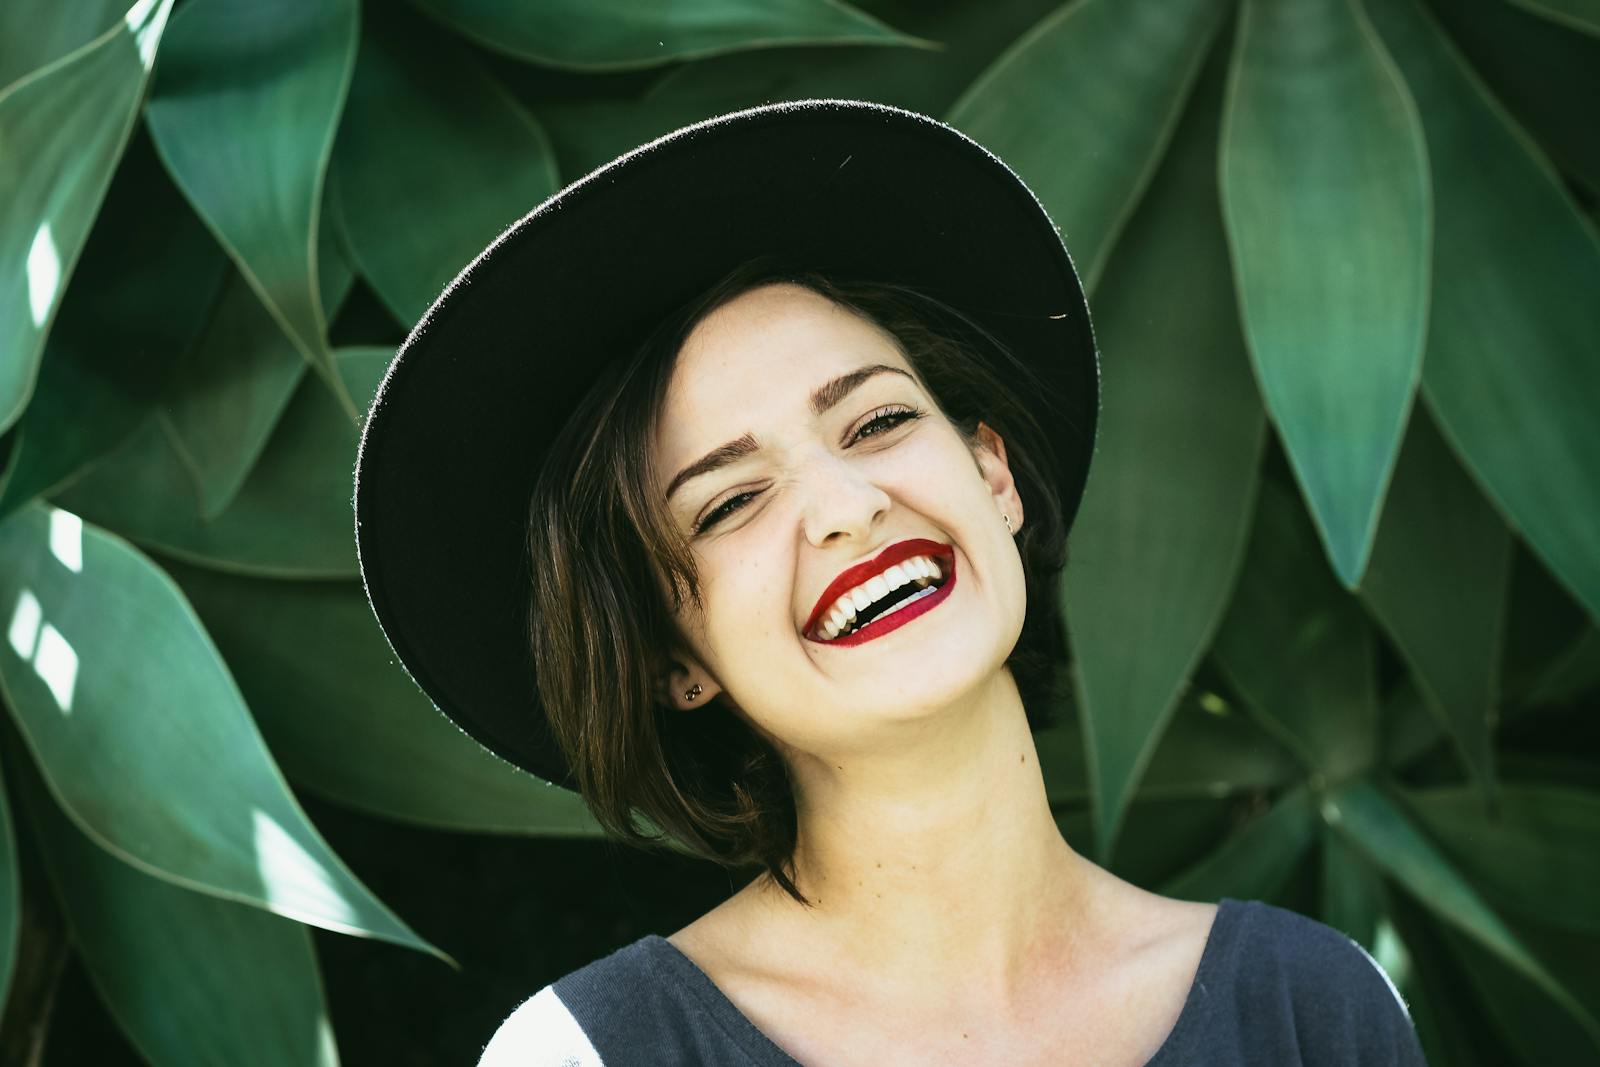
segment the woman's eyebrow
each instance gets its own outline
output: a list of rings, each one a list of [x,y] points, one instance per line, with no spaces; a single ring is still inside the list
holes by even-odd
[[[853,391],[868,380],[882,373],[895,373],[914,381],[911,375],[902,368],[881,364],[873,364],[845,373],[819,387],[810,397],[810,407],[813,414],[820,416],[841,402]],[[681,470],[670,482],[666,495],[669,500],[683,484],[694,478],[711,473],[733,462],[753,454],[759,447],[754,437],[748,432],[739,438],[717,447]]]

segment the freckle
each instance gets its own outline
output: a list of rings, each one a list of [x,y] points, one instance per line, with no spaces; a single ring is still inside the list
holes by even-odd
[[[1025,754],[1019,756],[1019,763],[1025,764],[1026,762]]]
[[[962,1034],[963,1039],[967,1039],[968,1035],[964,1032]]]

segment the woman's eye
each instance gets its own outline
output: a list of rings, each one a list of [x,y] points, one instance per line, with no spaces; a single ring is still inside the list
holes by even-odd
[[[722,519],[743,507],[744,503],[756,496],[754,492],[739,493],[728,499],[708,514],[704,518],[696,529],[696,533],[704,532]]]
[[[860,428],[852,438],[852,442],[868,436],[876,436],[902,423],[922,417],[921,412],[913,409],[901,408],[876,414]],[[875,431],[873,427],[881,427]]]

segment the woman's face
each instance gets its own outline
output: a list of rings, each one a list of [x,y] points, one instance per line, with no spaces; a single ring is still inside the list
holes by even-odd
[[[677,707],[700,708],[719,694],[778,744],[823,758],[842,756],[891,742],[904,724],[962,703],[994,678],[1021,633],[1025,604],[1024,570],[1002,512],[1020,529],[1023,514],[999,439],[985,426],[974,451],[941,414],[888,333],[800,285],[772,284],[746,292],[700,321],[683,346],[671,378],[655,440],[656,469],[674,521],[689,541],[699,569],[703,609],[686,600],[676,619],[686,644],[670,682]],[[938,559],[938,588],[913,580],[915,563],[906,563],[876,586],[857,567],[908,548]],[[859,612],[854,630],[838,599],[852,586],[869,598],[899,584]],[[732,443],[721,466],[696,462]],[[682,691],[698,682],[704,691],[697,701],[684,701]],[[847,629],[830,639],[826,623],[842,618]]]

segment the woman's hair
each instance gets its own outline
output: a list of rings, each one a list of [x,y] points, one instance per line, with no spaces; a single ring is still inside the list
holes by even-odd
[[[592,386],[552,445],[531,496],[528,533],[532,580],[528,635],[541,699],[552,729],[591,811],[606,829],[630,844],[648,846],[662,841],[649,824],[664,831],[692,852],[732,868],[762,867],[794,898],[809,905],[792,880],[797,813],[786,766],[771,743],[738,715],[714,702],[688,715],[672,707],[663,679],[683,641],[672,618],[686,597],[701,605],[697,570],[687,538],[679,531],[657,486],[652,446],[668,383],[683,343],[698,321],[736,296],[767,283],[788,282],[813,290],[889,333],[951,424],[973,448],[980,418],[1001,436],[1027,517],[1017,540],[1025,575],[1027,607],[1019,639],[1007,659],[1033,731],[1050,725],[1060,660],[1066,655],[1056,581],[1066,562],[1066,540],[1053,448],[1023,397],[1048,394],[1042,382],[986,331],[957,310],[908,286],[827,275],[763,257],[744,264],[666,319],[630,357],[617,361]]]

